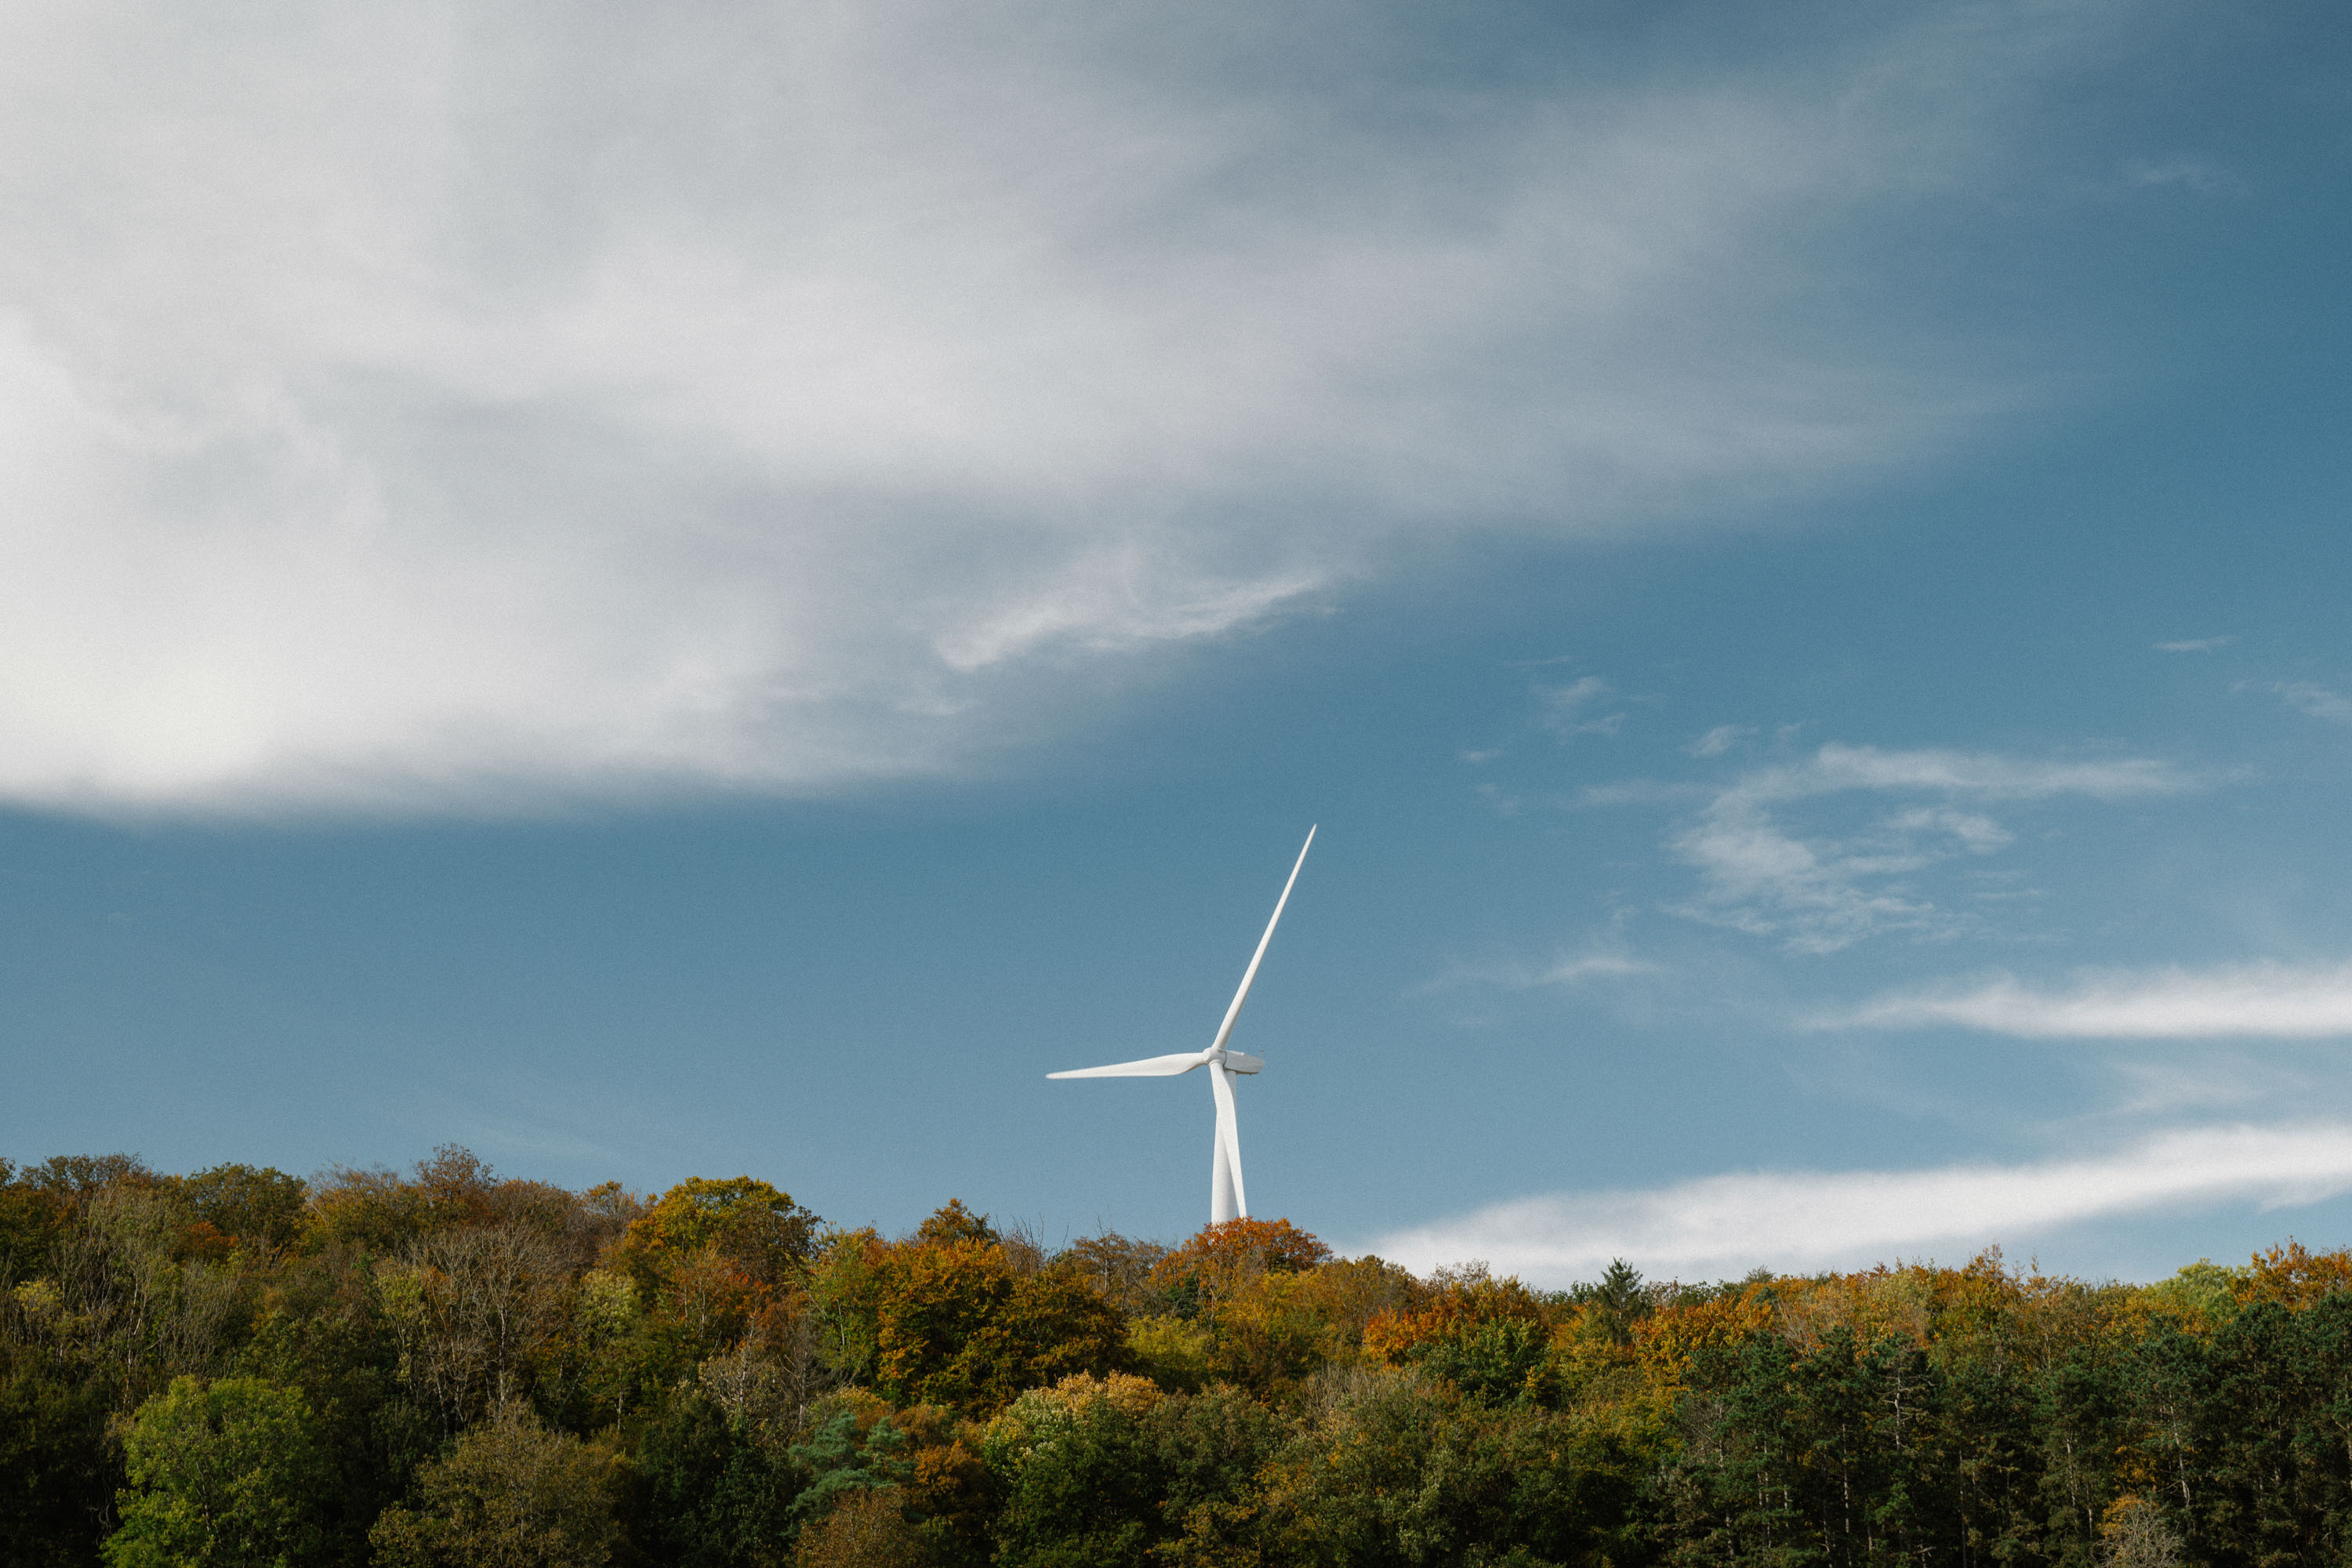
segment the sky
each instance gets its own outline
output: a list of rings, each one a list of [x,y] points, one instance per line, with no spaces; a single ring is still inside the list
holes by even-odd
[[[1202,1078],[1047,1083],[1045,1073],[1206,1045],[1310,825],[1319,831],[1234,1042],[1268,1064],[1239,1090],[1251,1208],[1422,1269],[1475,1260],[1556,1287],[1626,1260],[1686,1280],[1974,1256],[2124,1279],[2352,1230],[2352,37],[2332,7],[2119,0],[1903,4],[1025,5],[158,5],[26,0],[0,18],[0,1155],[132,1150],[156,1166],[400,1167],[457,1142],[510,1174],[656,1192],[690,1174],[765,1177],[836,1224],[903,1231],[951,1196],[1054,1241],[1111,1227],[1172,1241],[1205,1221],[1212,1115]]]

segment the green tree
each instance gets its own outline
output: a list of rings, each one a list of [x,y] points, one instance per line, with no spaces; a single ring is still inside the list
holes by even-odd
[[[103,1545],[109,1568],[291,1568],[315,1558],[324,1542],[318,1512],[326,1472],[311,1434],[310,1411],[299,1392],[256,1378],[222,1378],[210,1383],[181,1376],[164,1393],[139,1406],[123,1438],[129,1485],[119,1494],[121,1525]]]
[[[565,1433],[546,1430],[530,1417],[509,1414],[466,1431],[446,1458],[424,1465],[417,1473],[413,1507],[387,1508],[371,1532],[377,1568],[601,1568],[611,1560],[620,1535],[614,1500],[619,1461],[613,1453]]]
[[[1012,1568],[1136,1568],[1162,1557],[1184,1536],[1202,1543],[1223,1534],[1264,1464],[1278,1447],[1282,1424],[1266,1407],[1230,1386],[1196,1396],[1165,1394],[1140,1378],[1115,1375],[1105,1381],[1080,1376],[1024,1395],[990,1425],[982,1449],[1002,1493],[993,1525],[997,1563]]]
[[[247,1250],[287,1247],[299,1236],[309,1189],[305,1182],[271,1168],[259,1168],[239,1163],[223,1163],[181,1179],[180,1189],[197,1223],[210,1225],[217,1233]]]
[[[1638,1554],[1631,1526],[1640,1458],[1612,1426],[1570,1414],[1465,1399],[1451,1384],[1408,1371],[1356,1367],[1324,1380],[1315,1411],[1269,1473],[1262,1547],[1268,1560],[1338,1564],[1436,1564],[1522,1568],[1626,1560]]]
[[[0,1343],[0,1568],[49,1568],[53,1564],[88,1563],[98,1534],[95,1524],[119,1479],[107,1434],[110,1411],[107,1386],[86,1374],[86,1366],[28,1345]],[[0,1293],[0,1319],[23,1308]]]
[[[746,1413],[731,1411],[698,1384],[685,1384],[671,1394],[639,1435],[636,1455],[642,1500],[635,1531],[638,1542],[672,1568],[751,1568],[778,1561],[793,1525],[793,1506],[801,1492],[803,1470],[776,1435]]]

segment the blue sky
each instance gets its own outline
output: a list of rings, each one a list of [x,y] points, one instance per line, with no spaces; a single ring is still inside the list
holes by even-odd
[[[836,1222],[904,1228],[949,1196],[1062,1234],[1182,1235],[1204,1217],[1211,1108],[1199,1079],[1047,1084],[1045,1072],[1205,1044],[1308,824],[1322,827],[1235,1043],[1269,1063],[1241,1097],[1252,1206],[1423,1268],[1473,1258],[1558,1283],[1625,1256],[1657,1276],[1962,1257],[1990,1243],[2056,1269],[2143,1278],[2352,1223],[2351,633],[2346,627],[2352,58],[2328,8],[2050,2],[1969,5],[1195,6],[588,6],[522,16],[488,7],[22,5],[0,27],[0,1152],[136,1150],[162,1167],[404,1163],[454,1140],[513,1173],[656,1189],[689,1173],[766,1175]]]

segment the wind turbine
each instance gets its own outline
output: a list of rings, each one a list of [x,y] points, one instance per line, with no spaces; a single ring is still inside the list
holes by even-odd
[[[1213,1145],[1212,1225],[1248,1215],[1232,1079],[1238,1075],[1255,1075],[1264,1068],[1262,1058],[1228,1049],[1227,1045],[1316,832],[1313,826],[1212,1045],[1201,1051],[1178,1053],[1102,1067],[1050,1073],[1049,1079],[1178,1076],[1207,1065],[1215,1110],[1215,1132]]]

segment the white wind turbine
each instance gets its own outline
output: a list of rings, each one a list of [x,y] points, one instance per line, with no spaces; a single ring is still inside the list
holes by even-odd
[[[1048,1079],[1178,1076],[1208,1065],[1215,1109],[1211,1223],[1215,1224],[1247,1215],[1232,1078],[1237,1075],[1255,1075],[1265,1066],[1261,1058],[1227,1048],[1227,1045],[1316,832],[1312,827],[1238,988],[1211,1046],[1200,1052],[1183,1052],[1102,1067],[1050,1073]]]

